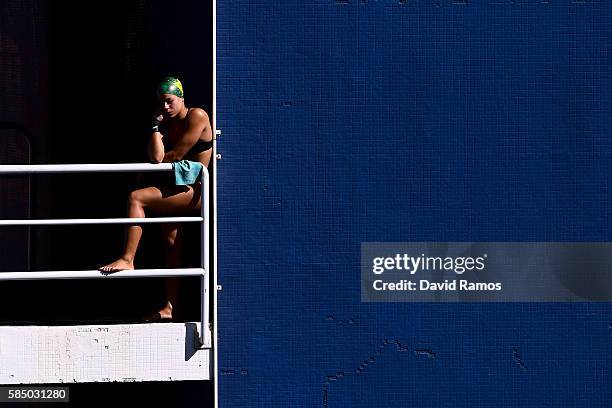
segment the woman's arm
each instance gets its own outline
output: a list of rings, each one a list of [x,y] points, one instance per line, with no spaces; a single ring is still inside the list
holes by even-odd
[[[164,146],[162,141],[163,135],[158,131],[152,133],[150,137],[148,148],[148,153],[151,163],[161,163],[164,158],[165,152]]]
[[[172,150],[165,153],[162,162],[172,162],[182,160],[189,150],[196,144],[202,133],[208,124],[208,116],[204,110],[197,108],[198,109],[193,109],[187,118],[187,124],[186,129]]]
[[[155,112],[154,116],[151,135],[149,140],[148,151],[149,158],[152,163],[160,163],[163,159],[165,152],[163,141],[162,142],[163,136],[159,131],[160,125],[164,118],[159,109]]]

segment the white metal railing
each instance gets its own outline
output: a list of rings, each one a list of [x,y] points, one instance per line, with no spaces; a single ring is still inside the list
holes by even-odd
[[[0,220],[0,226],[66,225],[97,224],[130,224],[180,222],[198,222],[202,223],[201,234],[201,268],[151,269],[130,270],[107,274],[96,270],[62,271],[12,272],[0,273],[0,281],[5,280],[69,279],[93,279],[160,277],[193,276],[200,276],[201,286],[201,321],[199,338],[201,347],[211,347],[209,319],[209,251],[209,175],[206,167],[202,169],[202,201],[200,217],[171,217],[135,218],[76,219],[4,220]],[[147,163],[127,163],[125,164],[68,164],[46,165],[0,165],[0,174],[68,173],[101,172],[172,171],[172,163],[153,164]]]

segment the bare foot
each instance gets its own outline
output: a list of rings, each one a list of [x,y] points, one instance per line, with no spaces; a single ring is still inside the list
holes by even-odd
[[[172,319],[172,308],[173,310],[172,304],[168,301],[167,300],[166,306],[158,312],[163,319]]]
[[[99,268],[100,271],[107,274],[117,272],[123,270],[133,270],[134,266],[133,261],[129,261],[123,258],[120,258],[114,262]]]
[[[169,302],[167,302],[166,306],[158,312],[155,313],[145,318],[144,317],[144,322],[150,323],[155,322],[172,321],[172,304]]]

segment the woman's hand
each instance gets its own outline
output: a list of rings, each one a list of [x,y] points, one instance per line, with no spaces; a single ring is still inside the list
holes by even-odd
[[[153,132],[157,132],[159,131],[159,127],[163,121],[164,117],[160,109],[157,109],[153,116],[152,129]]]

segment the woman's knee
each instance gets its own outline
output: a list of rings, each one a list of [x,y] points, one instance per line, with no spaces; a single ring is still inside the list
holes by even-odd
[[[181,226],[176,224],[161,224],[161,229],[163,240],[167,247],[171,248],[175,246],[178,242],[180,237],[181,230]]]
[[[172,230],[165,234],[164,238],[165,242],[165,244],[169,247],[174,247],[175,244],[177,240],[177,230]]]
[[[131,205],[138,204],[144,207],[150,199],[151,193],[148,188],[142,188],[144,189],[139,189],[131,191],[128,196],[128,203]]]
[[[134,190],[130,192],[128,196],[128,200],[127,200],[129,205],[138,204],[141,202],[142,195],[141,190]]]
[[[167,236],[164,239],[165,246],[168,248],[174,248],[175,244],[175,237]]]

